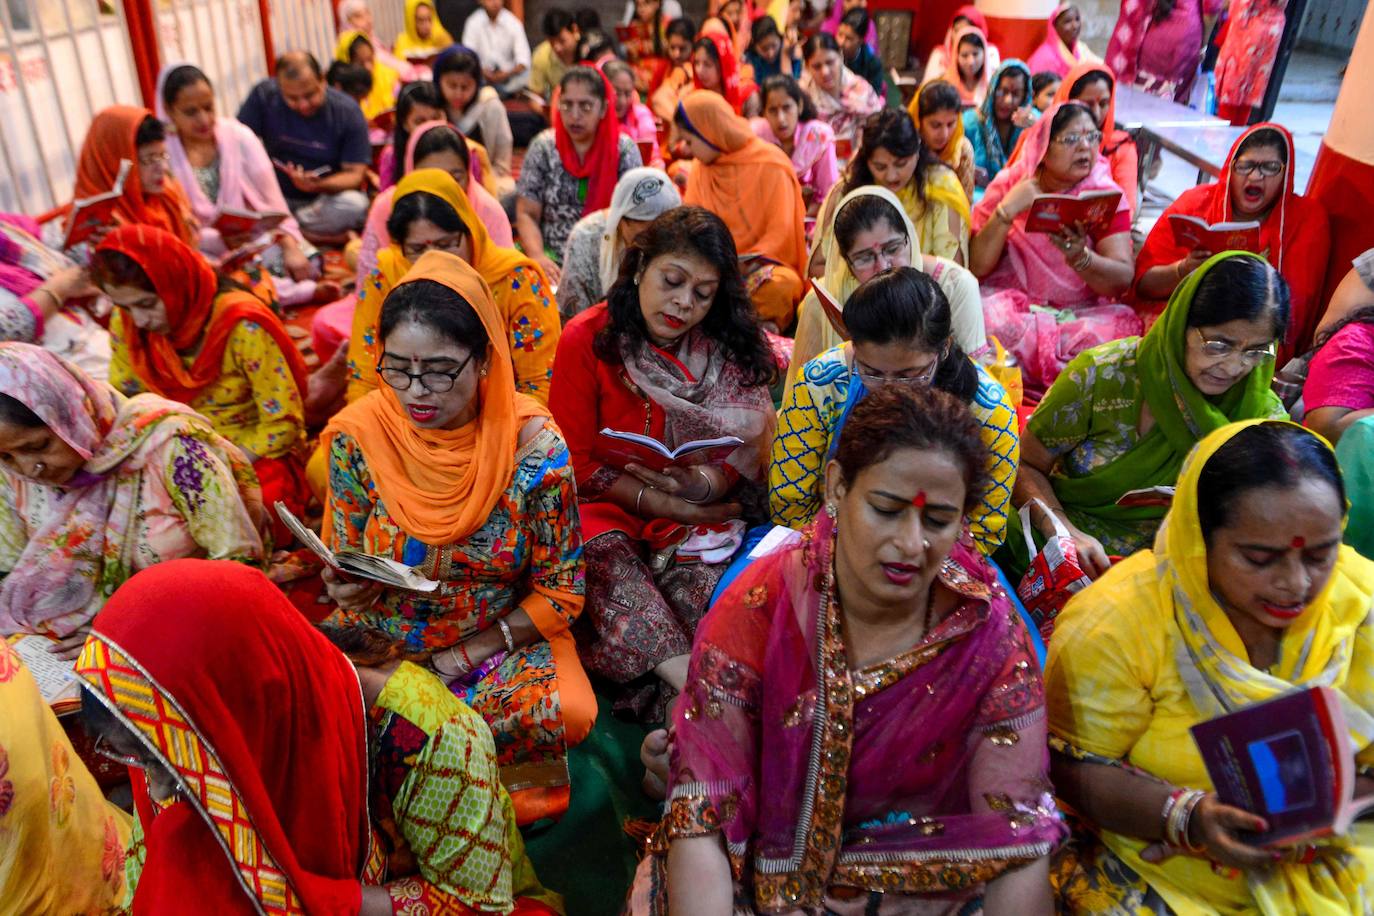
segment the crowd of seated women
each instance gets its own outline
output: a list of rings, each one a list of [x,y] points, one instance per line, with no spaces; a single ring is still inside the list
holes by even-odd
[[[454,45],[430,0],[407,0],[405,34],[387,49],[364,2],[349,0],[335,62],[370,78],[356,100],[328,85],[317,61],[293,52],[229,119],[195,64],[164,68],[156,112],[120,105],[95,115],[78,161],[76,198],[108,190],[126,160],[131,171],[107,226],[74,248],[26,215],[0,217],[0,632],[75,668],[81,715],[59,721],[38,688],[47,670],[0,641],[0,910],[20,912],[222,912],[563,914],[560,888],[542,885],[524,845],[579,797],[570,755],[610,716],[638,726],[643,791],[663,804],[623,898],[627,913],[1351,913],[1374,897],[1374,838],[1365,827],[1276,847],[1256,844],[1265,819],[1221,800],[1187,731],[1195,724],[1301,688],[1328,687],[1342,700],[1358,794],[1374,790],[1374,293],[1374,249],[1326,294],[1327,217],[1294,189],[1292,138],[1280,124],[1255,124],[1235,143],[1219,181],[1187,191],[1165,213],[1260,223],[1260,253],[1182,247],[1163,218],[1135,245],[1136,147],[1114,124],[1117,76],[1080,43],[1078,8],[1060,4],[1030,64],[1000,56],[977,9],[961,7],[906,108],[884,75],[865,3],[715,3],[698,29],[671,0],[634,0],[617,43],[592,19],[553,11],[534,55],[510,48],[513,13],[484,0]],[[1047,615],[1027,613],[1018,585],[1041,550],[1066,552],[1088,582]],[[1026,217],[1041,193],[1123,192],[1103,224],[1032,232]],[[316,529],[324,545],[408,566],[414,589],[345,572],[297,542],[278,505]],[[729,438],[707,461],[644,462],[607,447],[606,429],[678,446]],[[509,96],[529,82],[549,116],[516,167]],[[228,210],[278,213],[278,225],[252,236],[216,226]],[[348,277],[325,279],[319,249],[351,240]],[[320,306],[308,335],[284,307]],[[396,124],[369,136],[368,116],[392,106]]]

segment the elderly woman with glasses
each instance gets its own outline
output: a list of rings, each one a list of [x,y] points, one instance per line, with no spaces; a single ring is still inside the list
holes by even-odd
[[[833,455],[845,422],[856,404],[871,390],[891,385],[940,388],[965,402],[980,425],[990,479],[967,518],[973,541],[987,555],[1001,545],[1006,529],[1011,490],[1018,462],[1019,442],[1016,414],[1005,389],[964,353],[954,338],[951,304],[935,279],[909,266],[881,273],[858,286],[844,306],[843,318],[850,340],[829,349],[802,366],[784,400],[773,445],[769,473],[769,508],[774,523],[799,528],[813,520],[823,503],[825,466]]]
[[[1200,439],[1226,423],[1258,418],[1287,418],[1281,403],[1271,389],[1276,347],[1289,325],[1290,301],[1287,283],[1261,256],[1245,252],[1224,252],[1202,263],[1175,291],[1159,321],[1142,337],[1126,338],[1084,351],[1060,375],[1030,418],[1022,438],[1022,459],[1013,499],[1019,507],[1034,498],[1067,525],[1086,573],[1095,578],[1108,568],[1110,555],[1124,556],[1149,547],[1169,504],[1164,498],[1147,505],[1119,505],[1121,498],[1131,490],[1175,485],[1185,456]],[[1034,524],[1047,536],[1054,524],[1041,512],[1031,514]],[[1024,549],[1023,537],[1014,533],[1007,538],[1009,548]]]

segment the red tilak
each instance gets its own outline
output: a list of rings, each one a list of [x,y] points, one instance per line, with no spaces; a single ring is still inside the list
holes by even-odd
[[[927,502],[927,496],[924,490],[918,492],[912,500],[912,505],[918,509],[925,509]]]
[[[1302,550],[1305,546],[1305,538],[1299,536],[1292,539],[1291,546],[1295,549]]]

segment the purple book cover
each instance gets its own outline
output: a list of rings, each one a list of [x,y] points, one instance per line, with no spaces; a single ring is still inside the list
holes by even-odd
[[[1320,688],[1310,688],[1281,696],[1193,726],[1191,731],[1221,802],[1264,816],[1270,827],[1268,832],[1246,838],[1257,845],[1268,845],[1326,832],[1332,826],[1341,804],[1338,765],[1332,755],[1332,709]]]

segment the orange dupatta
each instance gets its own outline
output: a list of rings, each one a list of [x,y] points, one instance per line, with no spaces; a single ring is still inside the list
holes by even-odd
[[[322,436],[326,453],[331,449],[333,437],[346,433],[358,443],[386,509],[408,536],[435,547],[455,543],[483,526],[511,481],[520,430],[530,418],[551,416],[547,408],[531,398],[516,393],[506,323],[480,274],[454,254],[430,250],[417,260],[401,284],[425,280],[442,284],[462,297],[477,314],[488,336],[488,370],[478,386],[479,414],[475,420],[456,430],[422,429],[410,421],[393,388],[383,385],[348,406],[331,420]]]
[[[691,130],[722,153],[712,163],[697,162],[690,171],[683,204],[704,207],[724,220],[733,235],[739,255],[763,254],[804,275],[806,262],[805,213],[801,190],[788,156],[777,147],[758,139],[747,121],[735,114],[726,98],[710,90],[692,90],[681,102],[678,110],[689,120]]]
[[[256,321],[276,342],[302,395],[306,392],[309,373],[302,356],[277,316],[246,289],[219,293],[217,275],[201,255],[184,242],[165,231],[145,225],[126,225],[109,232],[96,251],[118,251],[136,262],[153,283],[154,291],[164,304],[171,334],[149,333],[137,329],[126,310],[120,310],[121,336],[126,341],[132,366],[141,381],[156,394],[188,404],[220,377],[223,355],[232,329],[241,321]],[[203,337],[203,343],[189,368],[183,362],[181,353],[192,349]]]
[[[122,158],[129,160],[133,167],[125,182],[123,195],[115,207],[116,223],[148,225],[163,230],[192,245],[197,244],[190,218],[190,206],[184,191],[171,174],[166,175],[162,193],[148,195],[144,193],[138,173],[136,134],[144,119],[154,115],[146,108],[116,105],[100,111],[91,123],[79,156],[73,199],[79,200],[109,192],[113,188]]]

